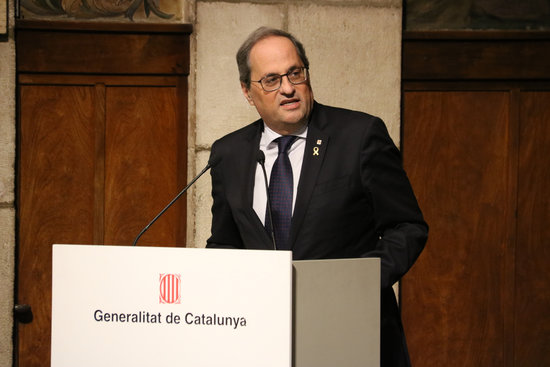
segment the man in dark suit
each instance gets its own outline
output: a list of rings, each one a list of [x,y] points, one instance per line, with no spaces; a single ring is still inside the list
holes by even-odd
[[[420,254],[427,239],[428,229],[402,166],[400,155],[381,120],[368,114],[325,106],[314,101],[308,70],[309,64],[303,46],[292,35],[279,30],[260,27],[243,43],[237,55],[242,90],[248,102],[256,108],[261,119],[216,141],[212,148],[212,156],[221,159],[211,172],[213,203],[212,233],[206,247],[249,249],[291,249],[295,260],[310,259],[377,257],[381,258],[381,363],[382,367],[410,365],[399,313],[392,285],[406,273]],[[262,167],[264,160],[270,183],[267,191]],[[283,185],[282,193],[271,193],[278,190],[279,185]],[[283,149],[279,141],[288,141]]]

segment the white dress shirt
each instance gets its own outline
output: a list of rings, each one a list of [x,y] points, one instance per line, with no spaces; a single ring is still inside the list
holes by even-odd
[[[294,205],[296,200],[297,190],[305,149],[307,132],[307,125],[293,135],[298,137],[289,149],[288,153],[292,168],[293,174],[293,199],[292,210],[294,210]],[[265,155],[265,167],[268,181],[269,183],[272,167],[278,155],[278,143],[273,141],[282,135],[271,130],[264,122],[264,129],[260,141],[259,149],[263,151]],[[254,187],[253,208],[257,214],[261,221],[265,226],[265,221],[267,201],[267,194],[263,171],[260,164],[258,162],[256,170]]]

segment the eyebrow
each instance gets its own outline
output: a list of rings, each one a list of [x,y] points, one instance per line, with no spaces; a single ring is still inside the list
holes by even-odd
[[[299,66],[295,65],[288,68],[285,74],[295,69],[302,68],[305,66]],[[274,73],[269,73],[264,75],[262,78],[268,77],[271,76],[280,76],[281,74],[276,73],[272,72]]]

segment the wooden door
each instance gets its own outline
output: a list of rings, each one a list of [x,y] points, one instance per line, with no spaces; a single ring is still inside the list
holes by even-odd
[[[18,196],[17,303],[31,305],[34,320],[30,323],[17,325],[17,366],[38,366],[49,365],[51,297],[51,243],[93,243],[94,223],[93,211],[94,201],[94,154],[94,127],[89,123],[93,115],[93,89],[78,87],[39,86],[31,89],[22,87],[20,98],[23,112],[20,116],[19,139],[20,143]]]
[[[550,342],[550,297],[547,289],[550,282],[549,222],[550,204],[548,197],[550,150],[550,75],[544,61],[549,59],[550,34],[473,32],[427,33],[418,32],[405,37],[403,59],[403,150],[404,163],[430,227],[429,239],[423,254],[401,283],[402,314],[413,366],[504,366],[525,367],[550,365],[548,346]]]
[[[550,177],[550,91],[525,91],[519,96],[520,104],[518,202],[517,241],[515,252],[515,297],[514,322],[515,336],[513,346],[515,366],[533,367],[538,366],[550,366],[550,314],[550,197],[549,193]]]
[[[506,316],[510,311],[511,290],[506,287],[510,283],[508,265],[512,251],[509,240],[514,236],[515,203],[513,193],[516,185],[507,177],[514,169],[513,154],[510,150],[510,100],[507,92],[456,91],[405,92],[404,108],[406,124],[403,137],[405,165],[430,228],[429,242],[423,254],[402,283],[403,316],[414,366],[504,366],[507,325]]]
[[[18,172],[17,213],[18,221],[16,303],[31,305],[33,318],[31,323],[18,323],[16,330],[16,362],[18,366],[49,366],[50,352],[51,279],[52,243],[130,245],[137,234],[171,199],[185,184],[187,172],[187,92],[186,81],[188,58],[188,26],[178,26],[165,33],[148,33],[151,27],[133,26],[129,29],[116,25],[111,38],[108,25],[89,25],[83,29],[51,29],[50,25],[24,22],[18,25]],[[185,246],[186,203],[182,199],[141,238],[139,245]],[[174,62],[159,66],[154,55],[158,46],[172,57]],[[118,43],[127,38],[126,47],[136,46],[137,51],[120,50],[117,55],[116,46],[109,43],[112,38]],[[108,64],[98,59],[102,47],[110,51]],[[62,56],[57,51],[68,47],[73,51]],[[84,63],[75,63],[75,58],[79,59]]]

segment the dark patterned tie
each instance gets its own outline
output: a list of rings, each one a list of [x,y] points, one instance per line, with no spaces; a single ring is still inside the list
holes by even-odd
[[[296,139],[296,136],[282,136],[275,140],[278,144],[278,156],[274,163],[271,173],[269,187],[269,194],[275,238],[277,249],[286,250],[290,250],[289,241],[290,228],[292,213],[293,191],[293,176],[291,164],[288,155],[288,151],[290,147]],[[271,233],[269,216],[270,214],[267,209],[265,224],[267,231]]]

